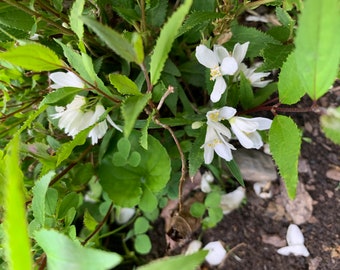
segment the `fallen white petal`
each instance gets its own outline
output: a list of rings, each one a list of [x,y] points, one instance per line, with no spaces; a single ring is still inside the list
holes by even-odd
[[[225,194],[221,196],[221,207],[223,211],[223,214],[228,214],[235,209],[237,209],[240,205],[245,197],[245,189],[242,187],[238,187],[237,189],[229,193]]]
[[[289,246],[296,245],[303,245],[304,243],[304,237],[301,231],[298,226],[294,224],[290,224],[287,231],[287,237],[286,235],[287,242]]]
[[[187,251],[186,249],[185,255],[190,255],[196,252],[201,248],[202,244],[202,242],[198,240],[193,240],[188,246]]]
[[[226,251],[220,241],[215,241],[207,244],[203,249],[205,250],[209,250],[209,252],[205,258],[206,261],[211,265],[218,265],[224,260],[226,253]]]
[[[294,246],[289,246],[283,247],[277,250],[277,251],[280,255],[289,256],[289,255],[300,256],[308,257],[310,254],[306,247],[303,245],[292,245]]]
[[[269,188],[269,191],[263,191],[267,189],[268,185],[272,184],[270,183],[272,182],[256,182],[255,184],[254,182],[253,188],[257,196],[263,199],[267,199],[272,197],[272,192]]]

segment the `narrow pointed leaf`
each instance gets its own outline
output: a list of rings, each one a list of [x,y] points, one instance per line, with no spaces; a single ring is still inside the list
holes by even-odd
[[[84,21],[80,20],[80,15],[81,17],[84,8],[85,0],[76,0],[73,5],[70,12],[70,25],[73,32],[76,33],[77,36],[79,40],[82,40],[84,32],[84,27],[83,22]]]
[[[161,71],[162,71],[166,60],[171,49],[173,43],[185,17],[189,11],[193,1],[191,0],[186,0],[174,13],[169,19],[167,23],[166,23],[161,31],[160,35],[155,46],[153,55],[151,57],[150,68],[150,72],[151,82],[154,86],[160,78]]]

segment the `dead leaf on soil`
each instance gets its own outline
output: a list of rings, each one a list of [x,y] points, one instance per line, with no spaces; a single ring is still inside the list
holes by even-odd
[[[279,248],[280,247],[286,246],[286,240],[282,239],[279,236],[275,235],[271,235],[263,234],[261,235],[262,241],[263,243],[272,245]]]
[[[293,201],[289,199],[285,188],[283,182],[281,186],[282,190],[280,196],[282,200],[280,200],[285,209],[287,213],[295,224],[300,225],[306,222],[311,219],[313,210],[313,199],[306,190],[304,184],[300,181],[297,188],[296,197]]]
[[[309,266],[308,270],[317,270],[321,261],[322,261],[322,258],[320,257],[316,257],[312,259],[308,262]]]
[[[326,173],[326,177],[333,180],[340,181],[340,167],[336,166],[332,167],[334,168],[329,169]]]

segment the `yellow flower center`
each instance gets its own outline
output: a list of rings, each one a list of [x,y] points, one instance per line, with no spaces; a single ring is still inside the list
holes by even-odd
[[[209,113],[209,114],[208,116],[210,121],[217,122],[219,121],[219,111],[217,111],[213,112]]]
[[[209,147],[213,148],[218,144],[222,143],[223,142],[219,139],[217,138],[211,141],[207,144]]]
[[[210,80],[215,80],[217,78],[222,76],[220,69],[220,67],[218,66],[215,67],[210,69]]]

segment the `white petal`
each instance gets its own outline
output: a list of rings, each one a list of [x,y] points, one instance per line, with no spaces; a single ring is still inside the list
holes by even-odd
[[[204,160],[205,164],[210,164],[212,162],[214,155],[214,151],[213,147],[212,147],[208,145],[204,145]]]
[[[308,257],[310,254],[306,247],[303,245],[295,245],[293,246],[289,246],[283,247],[277,250],[277,252],[281,255],[287,256],[293,254],[291,255],[300,256]]]
[[[229,140],[231,137],[231,133],[229,129],[221,123],[219,122],[209,122],[208,120],[208,126],[212,127],[215,131],[218,137],[223,141],[225,141],[225,138],[221,138],[220,135],[222,135],[228,138]]]
[[[201,181],[200,188],[202,192],[207,193],[211,192],[211,188],[209,183],[202,177]]]
[[[221,197],[221,207],[223,211],[223,214],[228,214],[235,209],[237,209],[238,208],[245,197],[245,189],[242,187],[238,187],[238,188],[231,192],[223,195]]]
[[[286,235],[287,242],[289,246],[294,245],[303,245],[304,243],[304,237],[301,231],[298,226],[294,224],[290,224],[287,231],[287,237]]]
[[[232,130],[243,147],[247,148],[248,149],[253,148],[253,143],[244,132],[241,131],[236,125],[232,124],[231,125]]]
[[[78,76],[71,72],[66,72],[68,73],[62,72],[54,72],[49,75],[49,78],[56,84],[51,85],[52,88],[57,89],[63,87],[71,87],[82,88],[84,87],[84,83],[83,82]]]
[[[207,244],[203,249],[205,250],[209,250],[209,252],[205,258],[206,261],[211,265],[218,265],[224,260],[226,253],[226,251],[222,245],[220,241],[215,241]]]
[[[258,129],[258,125],[257,121],[254,121],[253,118],[248,118],[235,116],[229,121],[232,122],[241,130],[248,133],[256,131]]]
[[[200,45],[196,47],[196,53],[195,55],[199,63],[209,68],[214,68],[218,66],[219,66],[218,59],[217,57],[212,50],[211,50],[204,45]]]
[[[220,45],[214,45],[213,50],[213,51],[217,57],[219,61],[219,63],[222,63],[223,59],[227,57],[231,57],[230,56],[226,48]]]
[[[247,42],[241,45],[240,43],[235,44],[232,55],[236,60],[239,65],[243,60],[245,57],[249,44],[249,42]]]
[[[259,133],[256,131],[251,133],[246,134],[248,138],[252,141],[253,145],[252,149],[253,148],[258,149],[262,147],[263,146],[263,142],[261,137]]]
[[[117,211],[115,216],[116,218],[116,222],[119,224],[124,224],[126,223],[134,216],[135,212],[135,208],[122,208]]]
[[[212,183],[214,180],[214,178],[211,172],[210,171],[206,171],[202,176],[202,180],[203,179],[209,183]]]
[[[227,161],[231,161],[233,158],[231,150],[232,148],[234,146],[230,145],[231,144],[217,143],[214,149],[217,155],[221,157],[222,158]],[[231,147],[229,146],[233,146]]]
[[[109,114],[106,118],[107,121],[116,129],[121,132],[122,132],[122,129],[116,124],[115,124],[109,116]]]
[[[190,255],[196,252],[201,248],[202,244],[202,242],[198,240],[193,240],[188,246],[187,251],[186,249],[185,255]]]
[[[211,101],[214,102],[214,103],[219,101],[223,93],[225,92],[227,85],[223,77],[218,77],[215,82],[213,90],[210,97]]]
[[[219,110],[219,120],[229,119],[235,115],[237,111],[236,110],[236,109],[231,107],[225,106],[223,107]]]
[[[260,80],[262,81],[258,81],[251,83],[252,86],[260,88],[264,88],[266,86],[271,82],[273,81],[271,80]]]
[[[257,130],[266,130],[270,129],[272,122],[272,120],[267,118],[260,117],[256,117],[254,118],[247,118],[248,123],[249,122],[253,122],[257,124]]]
[[[234,57],[228,57],[224,58],[221,64],[220,68],[222,75],[234,75],[235,73],[238,69],[238,64]]]

